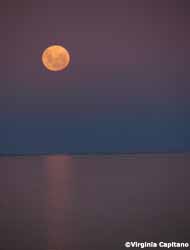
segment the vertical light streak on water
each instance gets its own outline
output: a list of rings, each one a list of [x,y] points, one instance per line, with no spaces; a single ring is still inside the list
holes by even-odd
[[[64,245],[64,238],[68,237],[64,233],[64,228],[66,227],[65,223],[66,215],[68,210],[69,202],[70,198],[71,186],[72,181],[71,180],[72,176],[70,167],[71,165],[71,157],[65,156],[49,156],[44,159],[47,169],[47,212],[48,234],[48,249],[58,249]]]

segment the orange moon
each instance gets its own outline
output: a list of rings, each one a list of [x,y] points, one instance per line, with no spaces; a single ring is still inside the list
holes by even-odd
[[[59,45],[53,45],[47,48],[46,48],[42,54],[42,62],[43,64],[46,68],[47,69],[51,71],[60,71],[66,69],[70,62],[70,55],[68,51],[63,47]]]

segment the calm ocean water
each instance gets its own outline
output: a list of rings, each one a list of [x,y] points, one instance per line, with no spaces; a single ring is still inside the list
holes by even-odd
[[[57,155],[53,156],[34,156],[0,157],[0,249],[39,250],[99,250],[125,249],[124,245],[126,241],[190,241],[190,198],[189,194],[190,186],[190,154],[177,154],[163,155],[155,154],[156,155],[74,156]]]

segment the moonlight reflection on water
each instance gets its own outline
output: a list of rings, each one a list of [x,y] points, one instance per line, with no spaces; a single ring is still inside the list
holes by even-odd
[[[69,204],[69,197],[71,197],[71,183],[70,179],[72,178],[71,168],[72,158],[67,156],[49,156],[44,159],[47,170],[47,210],[48,232],[48,249],[57,249],[64,244],[64,239],[65,235],[63,235],[63,229],[65,216],[63,215],[68,211],[66,211]]]

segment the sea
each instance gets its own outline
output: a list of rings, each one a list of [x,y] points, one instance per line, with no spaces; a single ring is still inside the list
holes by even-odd
[[[126,248],[126,242],[190,242],[190,154],[186,153],[182,154],[135,154],[113,155],[34,155],[0,156],[0,250],[7,250],[102,250],[117,250]]]

